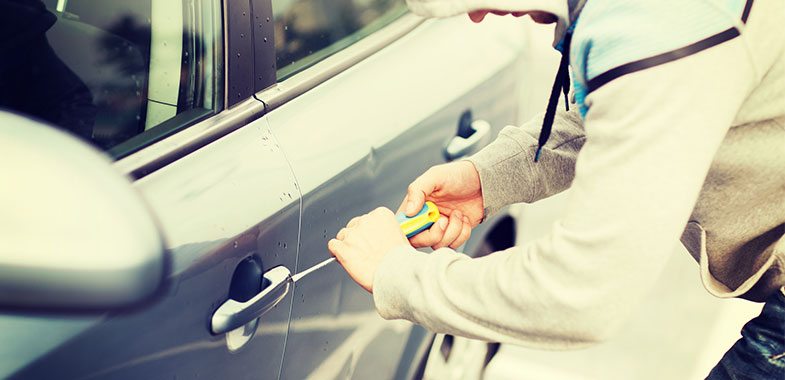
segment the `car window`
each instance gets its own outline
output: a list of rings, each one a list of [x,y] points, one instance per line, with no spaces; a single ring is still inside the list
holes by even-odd
[[[403,0],[272,0],[275,25],[275,42],[277,73],[277,80],[282,80],[312,65],[380,29],[406,13],[407,9]]]
[[[5,27],[0,27],[0,51],[3,57],[0,66],[0,108],[8,109],[49,122],[78,136],[116,157],[122,157],[174,132],[220,109],[221,98],[217,79],[221,77],[220,28],[218,2],[210,0],[14,0],[0,2],[0,13],[4,14]]]

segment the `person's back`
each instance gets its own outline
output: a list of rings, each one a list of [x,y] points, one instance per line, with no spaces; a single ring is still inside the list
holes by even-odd
[[[740,297],[761,302],[785,284],[785,35],[782,31],[781,17],[785,14],[785,3],[779,1],[755,0],[741,35],[755,68],[753,87],[737,113],[732,125],[715,156],[699,198],[682,239],[689,252],[701,263],[701,275],[705,286],[711,294],[721,297]]]

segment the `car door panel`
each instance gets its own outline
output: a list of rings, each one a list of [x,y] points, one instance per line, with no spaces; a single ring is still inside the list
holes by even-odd
[[[516,82],[517,60],[522,44],[504,36],[520,29],[509,24],[469,25],[468,20],[427,22],[397,41],[309,91],[269,112],[271,128],[291,163],[303,197],[302,227],[297,270],[303,271],[328,257],[327,242],[352,218],[382,205],[396,210],[410,182],[430,166],[445,162],[443,147],[456,134],[459,118],[464,111],[471,110],[476,118],[488,121],[494,127],[493,136],[505,124],[515,122],[517,114]],[[375,312],[371,295],[355,284],[336,263],[305,277],[297,283],[282,373],[282,379],[303,378],[306,374],[318,379],[360,377],[374,372],[376,378],[391,378],[395,372],[411,326],[407,323],[383,321]],[[309,70],[319,70],[318,64]],[[381,361],[368,358],[388,358]]]
[[[291,292],[263,316],[228,334],[212,334],[212,315],[231,297],[241,303],[265,286],[261,274],[280,265],[294,272],[300,220],[300,194],[291,169],[269,128],[264,105],[253,98],[254,66],[250,1],[135,2],[124,4],[142,11],[125,13],[123,1],[60,1],[50,6],[64,29],[95,31],[95,25],[81,25],[88,21],[137,38],[145,53],[153,56],[143,71],[156,72],[157,83],[175,97],[162,104],[181,117],[194,110],[201,112],[198,120],[167,120],[178,125],[156,134],[158,118],[138,112],[130,118],[135,125],[150,121],[151,133],[144,132],[118,144],[127,146],[114,168],[129,175],[157,220],[167,248],[166,285],[161,294],[146,303],[100,315],[100,310],[54,313],[4,310],[0,318],[0,350],[14,353],[0,358],[0,379],[107,379],[198,378],[213,379],[278,378],[293,296]],[[117,66],[118,78],[135,83],[136,91],[115,91],[108,85],[100,90],[119,105],[144,99],[147,79],[135,76],[122,62],[138,64],[137,59],[125,59],[113,39],[107,42],[104,34],[88,40],[74,32],[54,44],[68,60],[88,66],[99,59],[82,59],[76,52],[96,50],[110,55],[103,64]],[[257,265],[258,272],[236,269]],[[155,96],[149,102],[165,100]],[[93,44],[103,40],[107,46]]]
[[[227,334],[211,335],[210,321],[214,312],[228,297],[233,274],[237,265],[249,256],[256,256],[262,264],[262,271],[281,265],[294,271],[300,206],[296,185],[289,166],[268,128],[266,118],[254,121],[211,144],[137,181],[136,186],[155,212],[166,239],[171,258],[166,294],[153,303],[133,310],[108,315],[14,375],[11,379],[46,379],[57,373],[58,378],[123,379],[160,378],[277,378],[282,358],[292,298],[291,293],[279,304],[260,319],[256,333],[245,346],[230,351]]]

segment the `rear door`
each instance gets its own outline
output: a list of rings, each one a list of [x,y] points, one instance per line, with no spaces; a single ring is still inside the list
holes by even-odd
[[[408,13],[403,2],[379,0],[366,1],[274,0],[275,50],[277,65],[276,84],[256,95],[267,107],[271,129],[292,166],[302,200],[302,220],[296,272],[301,272],[330,257],[326,244],[349,219],[383,205],[396,210],[410,182],[429,167],[474,152],[492,139],[503,125],[517,121],[516,77],[522,45],[520,24],[507,20],[474,25],[466,17],[428,22]],[[383,321],[375,312],[371,295],[356,285],[336,263],[305,276],[296,286],[282,372],[282,379],[390,378],[412,362],[399,363],[412,327],[409,323]],[[445,154],[447,146],[456,139],[462,117],[465,124],[476,126],[453,144],[453,156]],[[461,144],[469,146],[461,152],[454,147]]]

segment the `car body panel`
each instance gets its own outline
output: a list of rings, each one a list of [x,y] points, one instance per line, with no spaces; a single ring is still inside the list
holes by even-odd
[[[271,128],[291,163],[303,197],[302,225],[297,272],[302,271],[329,257],[327,242],[353,217],[383,205],[396,211],[405,193],[407,185],[430,166],[445,162],[443,151],[445,145],[457,132],[458,121],[465,110],[472,110],[476,119],[486,120],[494,126],[494,134],[517,116],[517,100],[514,95],[519,52],[522,46],[499,37],[516,31],[515,25],[496,23],[475,26],[462,18],[436,22],[426,22],[407,35],[341,73],[269,113]],[[397,361],[366,359],[399,357],[404,349],[411,325],[382,320],[375,312],[371,295],[354,283],[338,264],[332,264],[303,278],[295,285],[292,316],[282,372],[283,379],[362,378],[372,373],[379,378],[393,377],[398,365]]]
[[[209,321],[217,307],[227,300],[233,273],[239,262],[253,254],[260,258],[264,271],[281,264],[294,271],[300,206],[297,189],[289,166],[267,127],[267,119],[261,118],[209,145],[137,181],[135,185],[156,212],[170,252],[172,265],[166,292],[162,299],[141,309],[110,315],[103,319],[75,324],[83,331],[10,378],[16,379],[47,378],[56,367],[60,378],[121,379],[192,377],[213,378],[258,378],[260,374],[277,376],[282,357],[292,294],[260,319],[261,327],[247,345],[234,352],[227,348],[227,335],[210,335]]]

